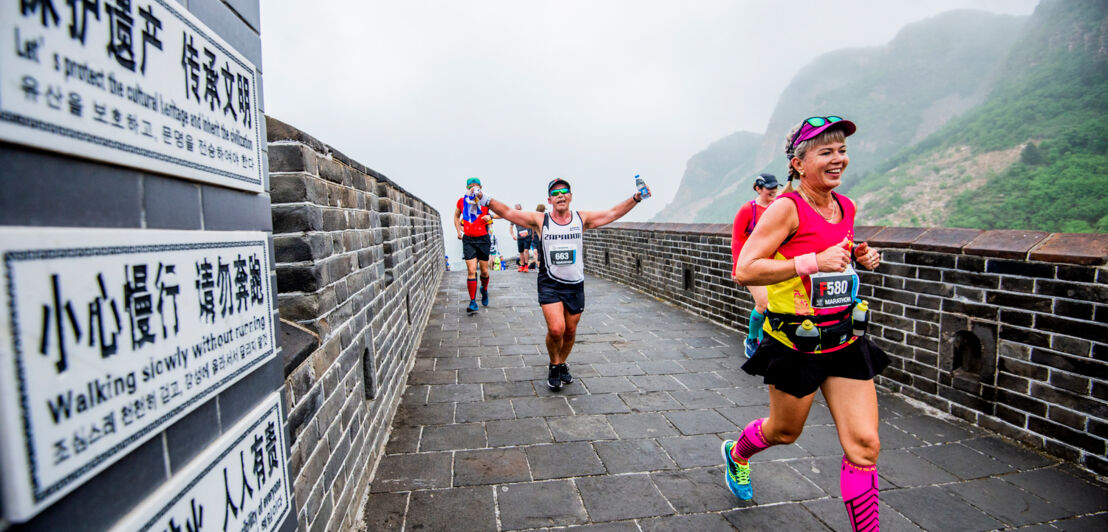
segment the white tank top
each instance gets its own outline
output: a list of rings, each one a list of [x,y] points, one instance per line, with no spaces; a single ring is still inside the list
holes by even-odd
[[[544,259],[540,265],[540,270],[544,270],[547,275],[553,279],[562,283],[575,284],[583,282],[584,278],[583,247],[583,222],[577,211],[573,211],[571,219],[567,224],[561,225],[554,221],[549,213],[544,215],[541,236],[542,253]]]

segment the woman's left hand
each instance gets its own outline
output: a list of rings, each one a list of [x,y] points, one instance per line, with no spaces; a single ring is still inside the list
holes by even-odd
[[[867,242],[863,242],[854,247],[854,255],[858,263],[862,266],[870,270],[876,269],[880,263],[880,254],[877,250],[869,248]]]

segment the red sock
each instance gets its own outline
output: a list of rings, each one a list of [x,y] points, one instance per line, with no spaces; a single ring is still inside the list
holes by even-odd
[[[481,279],[481,287],[487,290],[488,285],[490,277],[488,276],[483,276],[479,279]]]
[[[469,295],[471,300],[475,299],[477,286],[477,281],[474,277],[467,280],[467,287]]]

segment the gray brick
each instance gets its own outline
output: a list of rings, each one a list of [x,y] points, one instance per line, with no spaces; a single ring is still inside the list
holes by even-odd
[[[200,186],[194,183],[152,175],[145,175],[142,182],[144,225],[151,229],[200,229],[202,225],[200,193]]]
[[[253,29],[223,2],[219,0],[189,0],[188,10],[253,64],[260,70],[262,66],[261,41],[255,25]],[[246,12],[245,17],[251,15],[248,4],[258,4],[245,0],[241,0],[236,3],[236,8]]]
[[[230,387],[219,394],[220,419],[224,427],[230,427],[239,419],[252,409],[266,396],[281,387],[283,382],[283,370],[279,356],[265,363]]]
[[[179,471],[194,457],[219,436],[220,428],[217,405],[217,401],[209,400],[177,422],[168,428],[165,433],[166,444],[171,474]]]
[[[75,523],[92,530],[106,530],[118,521],[136,504],[158,488],[167,479],[162,437],[155,437],[127,454],[122,459],[77,488],[71,493],[26,523],[20,526],[20,530],[36,531],[71,530]]]
[[[204,220],[204,229],[209,230],[234,230],[273,231],[273,225],[269,197],[264,194],[256,194],[203,184],[201,192]]]
[[[606,521],[667,515],[674,513],[670,505],[646,475],[625,475],[621,476],[588,478],[578,479],[577,484],[584,504],[591,518],[597,521]]]
[[[585,523],[588,517],[580,497],[572,483],[568,479],[512,485],[498,494],[501,521],[505,529],[536,528],[580,524]]]
[[[487,486],[428,491],[415,491],[411,496],[406,524],[413,530],[457,531],[464,532],[469,531],[480,532],[496,529],[496,523],[492,488]]]
[[[3,143],[0,148],[0,189],[19,192],[0,194],[0,225],[75,227],[137,228],[141,226],[142,201],[140,195],[140,186],[143,175],[137,171],[74,158],[62,157],[34,149]]]

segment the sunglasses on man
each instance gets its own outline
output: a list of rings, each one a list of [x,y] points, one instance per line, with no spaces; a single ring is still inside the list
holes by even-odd
[[[557,196],[570,194],[570,190],[567,188],[561,188],[557,189],[549,190],[549,196],[552,197],[557,197]]]

